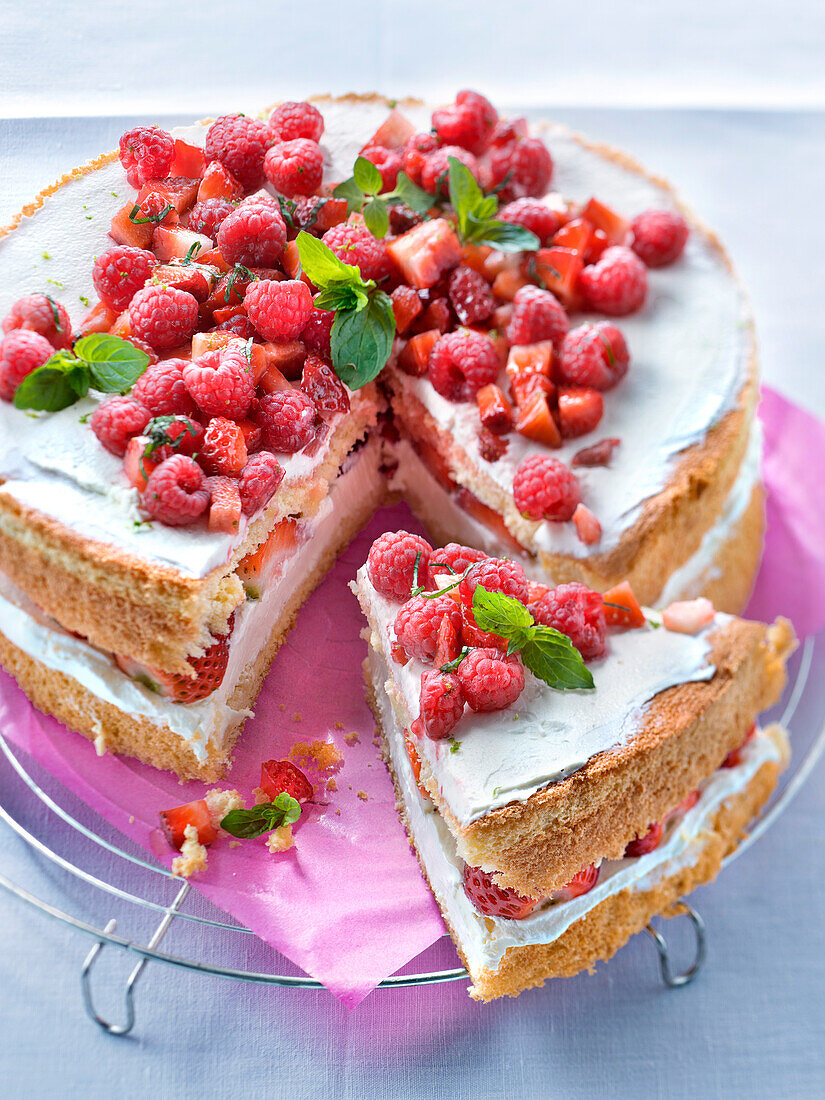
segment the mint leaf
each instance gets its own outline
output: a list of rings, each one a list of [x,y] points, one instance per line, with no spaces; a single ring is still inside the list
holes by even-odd
[[[127,340],[104,333],[94,333],[81,338],[76,342],[73,352],[66,349],[59,351],[22,381],[15,391],[14,403],[17,408],[53,412],[66,408],[85,396],[91,386],[105,393],[122,393],[127,391],[148,366],[149,356]]]
[[[450,201],[456,214],[458,232],[462,242],[490,246],[504,252],[535,251],[541,246],[537,236],[522,227],[499,221],[495,217],[498,207],[498,199],[494,193],[485,196],[474,176],[466,166],[455,157],[448,157]]]
[[[333,190],[333,197],[340,199],[345,199],[348,204],[348,213],[360,211],[364,203],[366,196],[364,192],[355,181],[354,176],[337,185]]]
[[[319,290],[324,290],[334,286],[346,286],[359,287],[366,290],[376,285],[371,281],[364,281],[357,267],[344,263],[321,241],[305,231],[300,231],[296,239],[302,270]]]
[[[129,341],[104,333],[95,333],[79,338],[74,347],[75,355],[88,366],[91,374],[91,385],[100,391],[106,393],[123,393],[129,390],[144,372],[149,364],[149,356]]]
[[[19,409],[28,409],[47,412],[57,412],[72,405],[89,391],[89,376],[87,368],[71,357],[70,353],[60,352],[24,378],[15,390],[14,405]],[[67,357],[61,361],[61,356]]]
[[[416,185],[412,181],[406,173],[400,172],[398,176],[396,186],[394,191],[384,196],[388,200],[396,199],[406,205],[415,212],[422,215],[427,213],[433,206],[435,201],[433,196]]]
[[[297,800],[284,792],[277,796],[275,800],[269,803],[264,803],[249,809],[236,808],[230,811],[220,822],[221,828],[235,837],[241,839],[253,839],[281,826],[293,824],[300,818],[301,808]]]
[[[389,213],[386,203],[374,197],[366,206],[362,212],[367,229],[377,238],[385,237],[389,229]]]
[[[395,329],[395,322],[391,300],[384,292],[376,291],[365,308],[359,311],[338,311],[331,332],[331,345],[333,366],[339,376],[350,389],[355,390],[374,379],[385,365],[390,355]]]
[[[467,231],[467,220],[470,213],[476,212],[480,204],[484,202],[484,195],[476,179],[467,167],[456,158],[451,156],[448,160],[449,168],[449,187],[450,201],[458,219],[459,232],[464,237]]]
[[[352,179],[362,192],[368,195],[376,195],[381,191],[382,183],[381,173],[373,163],[363,156],[358,156],[355,162]]]
[[[524,227],[494,219],[490,219],[477,226],[471,239],[474,243],[491,246],[503,252],[536,251],[540,246],[540,242],[537,236]]]
[[[473,611],[477,624],[481,630],[497,634],[501,637],[506,638],[533,625],[534,620],[529,610],[519,601],[500,592],[489,592],[479,584],[473,592]]]

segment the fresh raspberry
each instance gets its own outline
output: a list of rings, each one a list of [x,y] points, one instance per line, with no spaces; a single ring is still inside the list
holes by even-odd
[[[168,458],[152,471],[140,499],[142,509],[151,518],[171,526],[189,525],[207,510],[209,502],[209,491],[204,486],[204,474],[196,462],[188,456],[177,454]]]
[[[153,415],[180,414],[188,416],[195,414],[196,406],[186,387],[182,371],[189,364],[188,360],[173,358],[149,365],[144,373],[138,380],[132,390],[132,396],[143,404]]]
[[[424,662],[431,662],[436,652],[442,619],[447,617],[457,635],[461,629],[461,615],[457,603],[448,595],[430,598],[420,595],[408,600],[397,613],[394,623],[394,630],[397,641],[407,652],[410,656]]]
[[[432,584],[436,576],[455,576],[464,572],[468,566],[474,563],[486,560],[488,556],[481,550],[454,543],[448,543],[443,548],[434,549],[430,563],[430,579]]]
[[[611,322],[602,321],[594,323],[586,322],[571,331],[564,337],[557,366],[559,380],[573,385],[588,386],[602,391],[610,389],[620,381],[627,372],[629,363],[629,352],[621,331]]]
[[[396,187],[398,174],[402,169],[402,157],[399,152],[377,145],[369,145],[362,150],[360,155],[371,162],[380,172],[382,182],[380,192],[392,191]]]
[[[420,719],[426,734],[432,741],[447,738],[463,714],[464,696],[458,677],[453,673],[444,673],[438,670],[428,670],[422,674],[419,700],[420,704]]]
[[[324,118],[315,106],[305,101],[289,101],[281,104],[272,111],[269,120],[269,127],[273,137],[278,141],[285,142],[303,138],[318,143],[324,131]]]
[[[500,368],[499,357],[493,344],[485,335],[466,329],[461,329],[440,337],[430,353],[428,365],[428,372],[431,383],[438,393],[454,402],[472,400],[479,389],[497,378]]]
[[[477,911],[488,917],[510,920],[521,920],[530,915],[537,905],[537,900],[522,896],[514,890],[497,885],[489,874],[481,869],[465,864],[463,874],[464,892]]]
[[[521,659],[517,654],[506,655],[494,648],[477,648],[471,650],[458,666],[457,673],[467,703],[474,712],[486,712],[506,709],[518,699],[525,685],[524,671]]]
[[[350,399],[346,388],[341,380],[324,360],[310,353],[304,363],[301,381],[301,388],[312,400],[319,416],[323,419],[328,419],[350,411]]]
[[[242,348],[230,345],[225,348],[207,352],[184,367],[183,374],[186,387],[200,410],[208,416],[223,416],[233,419],[239,419],[246,416],[254,396],[255,386],[254,374]]]
[[[418,133],[409,138],[405,144],[402,156],[402,166],[404,171],[413,182],[420,186],[422,170],[429,154],[435,151],[439,146],[439,140],[435,134],[429,133]]]
[[[313,352],[325,359],[331,359],[331,329],[335,319],[335,312],[317,308],[313,308],[308,320],[301,334],[301,338],[308,352]]]
[[[490,164],[493,186],[501,186],[500,194],[503,200],[510,201],[524,197],[541,196],[546,193],[552,176],[553,164],[550,154],[543,142],[536,138],[526,137],[508,144],[490,149]]]
[[[170,134],[156,127],[136,127],[122,135],[119,142],[119,158],[131,186],[138,189],[151,179],[162,179],[168,176],[175,153],[174,140]]]
[[[558,351],[569,329],[569,319],[562,305],[551,292],[532,285],[527,285],[518,290],[513,301],[513,311],[506,330],[507,339],[511,345],[532,344],[547,340],[552,340],[554,350]]]
[[[206,473],[212,475],[238,477],[247,463],[247,451],[245,439],[242,429],[235,421],[222,417],[214,417],[209,422],[205,430],[199,458]]]
[[[537,198],[523,197],[507,204],[498,211],[497,218],[501,221],[522,226],[537,236],[542,245],[546,245],[559,228],[561,223],[557,213]]]
[[[550,456],[532,455],[524,459],[515,474],[513,486],[514,501],[518,510],[526,517],[536,521],[544,519],[554,522],[569,521],[582,497],[577,479],[564,463]]]
[[[558,391],[558,426],[564,439],[575,438],[595,430],[603,416],[604,402],[601,392],[593,388],[573,387],[575,388],[560,387]]]
[[[577,582],[572,582],[549,589],[537,600],[529,604],[529,609],[537,622],[556,629],[567,636],[585,659],[602,657],[606,650],[606,623],[602,595]]]
[[[3,321],[3,332],[7,333],[20,329],[36,332],[48,340],[54,349],[59,350],[72,346],[72,329],[70,319],[65,307],[46,294],[33,294],[17,300]]]
[[[495,300],[488,284],[478,272],[468,266],[460,265],[451,273],[448,283],[448,296],[459,322],[463,325],[472,325],[488,319],[495,309]]]
[[[305,327],[313,311],[312,294],[306,283],[301,280],[276,281],[272,280],[260,280],[251,284],[244,297],[244,306],[247,314],[260,335],[271,341],[286,341],[296,339]]]
[[[267,449],[276,453],[295,453],[301,450],[313,439],[315,432],[316,409],[312,400],[300,390],[290,389],[267,394],[261,399],[254,417],[261,427],[264,445]]]
[[[565,887],[552,892],[550,896],[554,902],[566,902],[576,897],[585,895],[593,889],[598,881],[601,869],[593,863],[576,874]]]
[[[396,532],[387,532],[374,541],[368,555],[367,570],[371,582],[379,594],[391,600],[400,602],[409,600],[413,586],[416,558],[420,554],[417,578],[418,585],[427,588],[429,579],[428,569],[433,551],[429,543],[420,536],[401,530]]]
[[[243,513],[248,516],[253,515],[269,501],[279,486],[285,475],[285,471],[273,453],[266,451],[260,451],[250,457],[239,478],[239,487]]]
[[[94,411],[89,421],[89,425],[102,446],[114,454],[122,457],[131,438],[142,433],[151,419],[151,414],[147,408],[131,397],[116,396],[103,401]]]
[[[492,432],[489,428],[482,426],[479,432],[478,443],[480,457],[485,461],[492,463],[501,459],[508,449],[509,441],[506,437]]]
[[[198,327],[198,301],[189,293],[170,287],[150,285],[137,292],[129,304],[129,316],[132,333],[140,339],[144,340],[152,347],[159,350],[175,347],[190,338]]]
[[[264,160],[264,170],[269,181],[277,191],[289,197],[316,194],[321,186],[323,175],[323,154],[317,142],[304,138],[298,138],[293,140],[278,142],[269,149]]]
[[[473,104],[457,102],[432,112],[432,125],[440,141],[448,146],[459,146],[477,156],[485,151],[494,122],[490,123],[488,117]]]
[[[625,858],[637,858],[656,849],[661,842],[664,832],[664,824],[660,822],[654,822],[649,827],[647,832],[631,841],[627,845],[624,854]]]
[[[218,638],[201,656],[189,656],[188,661],[195,674],[194,677],[183,673],[170,673],[154,671],[152,676],[159,681],[164,695],[177,703],[188,704],[197,702],[208,697],[221,685],[228,665],[231,627],[230,632]],[[202,844],[206,842],[202,826],[199,830],[199,838]],[[161,815],[162,820],[168,819],[169,810]],[[194,806],[198,803],[191,803],[187,806]]]
[[[421,169],[421,181],[420,186],[429,193],[435,195],[447,195],[449,190],[449,158],[453,157],[465,165],[477,180],[480,175],[480,166],[474,155],[457,145],[442,146],[428,155]]]
[[[101,301],[110,308],[119,313],[126,309],[137,291],[143,288],[158,263],[154,254],[144,249],[127,246],[116,246],[107,250],[97,257],[93,270],[93,282]]]
[[[287,759],[281,760],[272,760],[262,762],[260,788],[273,800],[281,793],[286,793],[297,801],[302,804],[312,800],[314,793],[313,786],[305,774],[297,766]]]
[[[207,165],[216,159],[249,191],[261,185],[264,176],[263,167],[264,157],[272,139],[268,125],[263,121],[243,115],[226,115],[218,118],[208,129],[204,151]]]
[[[685,219],[675,212],[664,210],[649,210],[635,217],[631,223],[633,250],[648,267],[657,268],[674,262],[681,254],[685,246],[689,233],[689,228]]]
[[[27,375],[45,363],[54,354],[54,349],[47,339],[37,332],[21,329],[14,330],[5,337],[0,345],[0,398],[6,401],[12,401],[17,387]]]
[[[218,229],[217,244],[226,261],[231,264],[240,263],[246,265],[272,267],[282,258],[286,243],[286,227],[277,205],[257,200],[247,200],[224,219]]]
[[[462,611],[470,636],[475,644],[485,646],[497,646],[501,640],[497,635],[482,631],[477,625],[473,609],[473,594],[479,585],[489,592],[500,592],[525,604],[529,594],[528,583],[522,567],[517,563],[503,559],[486,558],[471,565],[466,575],[459,584],[458,592],[462,607]]]
[[[385,242],[374,237],[365,226],[349,223],[343,223],[333,227],[323,235],[322,241],[340,260],[349,265],[357,267],[364,279],[372,279],[379,283],[390,274],[390,262]]]
[[[622,316],[635,312],[643,306],[647,292],[647,269],[634,251],[624,246],[613,246],[606,249],[596,263],[584,268],[579,277],[579,285],[585,296],[586,302],[589,307],[612,316]]]
[[[236,208],[234,204],[223,198],[211,198],[197,202],[189,212],[188,221],[188,228],[192,231],[205,235],[215,242],[221,224]]]

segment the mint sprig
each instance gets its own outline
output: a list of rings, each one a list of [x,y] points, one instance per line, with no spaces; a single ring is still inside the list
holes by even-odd
[[[498,200],[495,194],[485,195],[472,173],[461,161],[454,157],[448,157],[450,202],[456,214],[458,234],[462,242],[489,246],[504,252],[535,251],[541,246],[537,236],[524,227],[499,220],[495,217],[498,210]]]
[[[508,654],[520,652],[524,665],[537,677],[556,690],[575,690],[595,687],[593,678],[580,653],[565,634],[551,627],[537,624],[529,610],[519,601],[500,592],[490,592],[478,585],[473,594],[473,610],[477,626],[484,631],[494,633],[508,641]]]
[[[382,177],[377,167],[365,157],[359,156],[356,160],[351,177],[335,187],[333,195],[348,202],[349,213],[362,212],[366,226],[375,237],[383,238],[389,230],[389,206],[400,202],[419,214],[426,214],[434,204],[433,196],[416,186],[404,172],[399,172],[395,189],[381,193]]]
[[[283,791],[271,803],[263,803],[249,809],[237,808],[230,811],[220,822],[221,828],[235,837],[241,839],[253,839],[282,826],[293,824],[299,820],[301,813],[301,807],[298,801]]]
[[[125,393],[131,388],[149,364],[149,356],[130,342],[119,337],[103,333],[95,333],[79,338],[71,351],[65,349],[57,352],[42,365],[24,378],[15,391],[13,404],[20,409],[55,412],[70,406],[87,394],[90,388],[106,393]]]

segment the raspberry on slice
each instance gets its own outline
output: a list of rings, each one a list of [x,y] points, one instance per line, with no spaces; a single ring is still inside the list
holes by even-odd
[[[610,389],[620,381],[627,372],[630,357],[626,343],[620,330],[611,322],[601,321],[594,323],[586,322],[566,334],[561,346],[557,367],[559,380],[573,385],[591,387],[602,391]]]
[[[175,143],[171,135],[157,127],[136,127],[122,135],[119,142],[119,159],[126,172],[128,183],[137,190],[151,179],[162,179],[168,176],[175,154]]]
[[[502,221],[522,226],[535,234],[543,246],[547,244],[560,227],[560,220],[558,214],[543,202],[538,199],[529,197],[523,197],[507,204],[498,211],[497,218]]]
[[[479,389],[497,378],[500,368],[499,358],[492,341],[484,335],[467,329],[462,329],[441,336],[430,353],[428,365],[429,378],[436,391],[446,398],[455,402],[472,400]]]
[[[495,309],[495,300],[488,284],[478,272],[468,266],[460,265],[451,273],[448,283],[448,295],[459,322],[463,325],[472,325],[487,320]]]
[[[213,417],[206,427],[199,457],[206,474],[238,477],[247,463],[247,451],[245,438],[242,428],[234,421],[224,417]]]
[[[536,622],[556,629],[567,636],[585,659],[602,657],[606,651],[606,622],[602,595],[577,582],[570,582],[548,590],[528,606]]]
[[[241,499],[243,513],[248,516],[253,515],[269,501],[279,486],[285,475],[285,471],[273,453],[266,451],[260,451],[250,457],[240,475],[238,483]]]
[[[142,289],[156,267],[158,262],[153,253],[143,249],[126,246],[115,246],[105,251],[97,257],[93,270],[93,282],[101,301],[115,311],[120,312],[126,309],[137,291]]]
[[[532,285],[526,285],[517,291],[513,300],[513,311],[506,330],[507,339],[511,345],[533,344],[548,340],[552,341],[554,350],[558,351],[569,329],[569,319],[562,305],[551,292]]]
[[[312,400],[319,416],[323,419],[328,419],[350,410],[350,399],[346,388],[341,380],[324,360],[314,355],[308,355],[304,363],[301,381],[301,388]]]
[[[18,329],[9,333],[0,344],[0,399],[11,402],[18,386],[28,374],[43,365],[54,354],[54,348],[45,337],[36,332],[24,329]]]
[[[479,584],[488,592],[500,592],[525,604],[528,597],[528,583],[522,567],[518,563],[503,559],[485,557],[473,564],[459,585],[458,592],[462,605],[472,613],[474,591]]]
[[[510,920],[521,920],[530,915],[537,905],[537,900],[522,896],[514,890],[497,885],[489,874],[481,869],[464,864],[463,881],[464,892],[477,911],[488,917]]]
[[[455,600],[449,595],[430,598],[421,595],[413,597],[403,604],[396,616],[393,627],[397,641],[406,650],[409,655],[423,662],[431,662],[436,652],[442,620],[446,618],[457,635],[461,629],[461,614]]]
[[[266,394],[260,401],[254,417],[262,430],[262,437],[265,448],[276,453],[296,454],[311,442],[315,434],[316,408],[310,397],[300,390],[290,389]]]
[[[197,202],[189,212],[188,221],[188,228],[192,231],[206,236],[215,241],[221,224],[236,208],[234,204],[223,198],[211,198]]]
[[[438,670],[428,670],[422,674],[419,700],[420,704],[420,719],[426,734],[432,741],[447,738],[463,714],[464,696],[458,677],[453,673],[445,673]]]
[[[314,307],[300,337],[308,352],[316,354],[325,359],[331,359],[331,329],[335,319],[335,312],[319,309]]]
[[[193,459],[185,455],[177,454],[166,459],[151,473],[140,499],[141,507],[149,517],[171,526],[179,526],[191,524],[206,511],[209,503],[209,490],[205,488],[203,471]]]
[[[186,387],[200,410],[208,416],[223,416],[233,419],[240,419],[246,416],[253,399],[255,390],[254,374],[242,348],[230,344],[225,348],[208,352],[184,366],[183,375]]]
[[[490,153],[490,164],[493,186],[501,185],[500,197],[506,202],[525,197],[545,195],[552,177],[553,163],[550,154],[543,142],[536,138],[522,137],[510,143],[492,147]]]
[[[404,171],[413,182],[420,186],[421,182],[421,173],[428,155],[436,150],[439,146],[439,139],[434,133],[417,133],[409,138],[405,144],[402,156],[402,166]]]
[[[151,419],[151,414],[147,408],[131,397],[116,396],[103,401],[95,410],[89,420],[89,425],[101,444],[112,453],[122,457],[125,453],[127,444],[132,437],[142,433]]]
[[[439,548],[433,551],[430,563],[430,579],[433,584],[435,576],[455,576],[463,573],[468,566],[474,563],[486,560],[488,556],[481,550],[454,543],[448,543],[443,548]]]
[[[420,178],[420,186],[429,193],[435,195],[447,195],[449,188],[449,158],[453,157],[466,166],[475,178],[479,179],[481,172],[480,166],[474,155],[458,145],[441,146],[427,156],[421,169]]]
[[[176,358],[171,358],[149,365],[144,373],[138,380],[132,390],[132,396],[139,401],[154,415],[179,414],[189,416],[194,414],[196,407],[184,381],[183,371],[190,361]]]
[[[507,655],[494,648],[477,648],[471,650],[458,666],[457,673],[467,703],[474,712],[488,712],[506,709],[518,699],[524,687],[525,682],[523,665],[518,654]]]
[[[368,555],[367,572],[371,582],[378,593],[388,599],[398,602],[407,601],[410,597],[414,582],[415,565],[418,557],[417,585],[427,588],[429,581],[428,569],[433,551],[431,546],[423,537],[401,530],[396,532],[387,532],[374,541]]]
[[[323,243],[343,262],[358,269],[364,279],[372,279],[379,282],[389,276],[391,265],[385,242],[374,237],[365,226],[349,223],[343,223],[333,227],[322,236]]]
[[[248,200],[240,205],[221,222],[217,235],[217,245],[226,261],[231,264],[241,263],[250,266],[272,267],[281,259],[286,245],[286,227],[278,207],[274,204],[256,200]]]
[[[170,287],[151,285],[136,292],[129,306],[129,318],[132,333],[138,338],[144,340],[153,348],[160,350],[176,347],[191,337],[196,330],[199,316],[197,299],[189,293]]]
[[[313,312],[312,294],[306,283],[301,280],[276,281],[272,280],[259,280],[250,285],[244,297],[244,307],[249,318],[260,335],[271,341],[286,341],[296,339],[301,333]]]
[[[689,227],[684,218],[675,212],[664,210],[648,210],[634,218],[631,225],[633,235],[632,240],[632,249],[648,267],[657,268],[674,262],[682,254],[689,235]]]
[[[612,316],[623,316],[639,310],[644,304],[647,292],[647,268],[633,250],[624,246],[612,246],[604,250],[597,262],[584,268],[579,277],[579,285],[585,297],[587,306]]]
[[[564,522],[570,520],[581,498],[581,492],[577,479],[564,463],[550,456],[532,455],[524,459],[515,474],[513,486],[514,501],[518,510],[527,518],[537,521],[544,519],[553,522]]]
[[[267,152],[264,161],[264,170],[267,178],[276,190],[287,197],[315,195],[320,189],[323,176],[323,154],[318,143],[305,137],[292,140],[276,142]]]
[[[268,125],[263,121],[243,115],[226,115],[218,118],[209,128],[207,132],[204,152],[207,165],[216,159],[249,191],[259,186],[263,180],[263,160],[272,139]]]
[[[73,338],[71,323],[67,310],[50,296],[45,294],[33,294],[24,297],[15,302],[3,321],[3,332],[7,334],[15,330],[21,329],[35,332],[47,339],[55,350],[59,350],[71,347]]]
[[[274,138],[281,143],[303,138],[318,143],[324,131],[324,118],[315,106],[305,101],[288,101],[281,104],[272,111],[269,120],[269,129]]]
[[[381,183],[380,192],[392,191],[396,186],[398,174],[402,168],[402,157],[399,152],[379,145],[368,145],[361,151],[360,155],[371,162],[378,169],[381,176]]]

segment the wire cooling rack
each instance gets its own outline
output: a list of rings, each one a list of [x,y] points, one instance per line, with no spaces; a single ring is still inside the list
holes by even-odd
[[[116,918],[99,923],[64,910],[0,873],[0,886],[37,911],[89,936],[95,941],[81,968],[82,1000],[88,1016],[107,1033],[120,1036],[130,1033],[136,1021],[134,991],[147,964],[152,961],[208,975],[247,982],[293,988],[320,989],[321,983],[303,974],[282,973],[291,964],[272,951],[272,971],[214,961],[229,950],[239,961],[248,951],[249,942],[261,943],[250,929],[185,908],[199,905],[199,897],[186,882],[104,835],[101,822],[88,826],[56,800],[63,788],[54,796],[46,790],[45,778],[35,778],[31,767],[0,733],[0,765],[20,782],[23,809],[45,811],[46,830],[53,814],[80,836],[84,857],[92,862],[95,851],[111,860],[108,877],[93,873],[57,852],[18,819],[31,814],[12,814],[6,794],[0,804],[0,819],[39,855],[68,874],[69,879],[124,904],[128,914],[155,913],[158,923],[145,943],[117,934]],[[807,781],[825,750],[825,723],[813,732],[794,729],[795,764],[770,804],[734,852],[725,859],[725,866],[741,855],[776,821]],[[116,947],[138,959],[126,981],[123,1022],[108,1021],[96,1010],[91,979],[96,962],[106,945]],[[700,914],[683,902],[682,911],[694,935],[693,961],[682,971],[674,966],[666,939],[650,924],[646,928],[657,950],[662,980],[671,989],[688,984],[700,971],[706,955],[706,934]],[[776,714],[779,722],[788,728],[817,677],[810,676],[817,649],[816,639],[808,639],[793,660],[788,686]],[[203,958],[172,954],[158,949],[173,922],[188,922],[204,932]],[[382,981],[381,988],[398,988],[470,980],[465,968],[458,966],[449,969],[397,974]],[[109,879],[139,877],[142,889],[139,894]],[[825,639],[819,638],[819,658],[825,650]],[[2,791],[12,791],[3,779]]]

